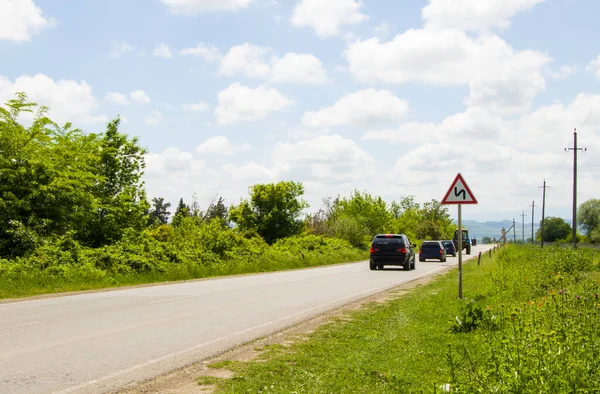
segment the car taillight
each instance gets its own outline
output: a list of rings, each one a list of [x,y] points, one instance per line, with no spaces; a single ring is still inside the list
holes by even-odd
[[[422,249],[420,249],[419,252],[419,254],[422,254]]]
[[[439,254],[443,254],[443,250],[441,248],[439,252],[441,253]]]
[[[407,252],[406,248],[400,248],[396,250],[399,252],[402,253],[407,253]]]
[[[375,253],[379,251],[379,250],[375,248],[371,248],[370,251],[370,253]]]

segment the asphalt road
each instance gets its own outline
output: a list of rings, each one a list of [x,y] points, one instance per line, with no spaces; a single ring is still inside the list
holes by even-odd
[[[370,271],[367,262],[354,263],[320,268],[215,279],[0,304],[0,393],[104,393],[191,363],[348,303],[416,279],[431,275],[450,265],[456,266],[457,258],[449,257],[446,263],[417,261],[416,270],[408,271],[392,268],[381,271]],[[470,257],[476,256],[477,252],[487,250],[490,246],[476,246]]]

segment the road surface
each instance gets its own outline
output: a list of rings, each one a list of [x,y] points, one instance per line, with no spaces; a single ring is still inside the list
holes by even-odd
[[[0,393],[103,393],[181,367],[348,303],[440,271],[449,266],[456,266],[457,258],[449,257],[447,263],[417,262],[414,272],[392,268],[381,271],[370,271],[367,262],[363,262],[309,269],[223,278],[33,300],[0,304]],[[483,245],[474,248],[471,257],[491,247]]]

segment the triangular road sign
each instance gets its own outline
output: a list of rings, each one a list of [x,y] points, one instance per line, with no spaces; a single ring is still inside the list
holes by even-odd
[[[458,173],[450,188],[448,190],[441,202],[441,204],[478,204],[477,200],[469,188],[462,175]]]

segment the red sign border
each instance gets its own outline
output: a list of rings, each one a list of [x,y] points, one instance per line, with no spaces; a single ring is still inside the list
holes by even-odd
[[[458,173],[442,200],[440,204],[450,205],[450,204],[454,205],[463,204],[478,204],[477,199],[471,191],[468,185],[460,173]],[[450,194],[453,189],[458,181],[461,180],[466,190],[469,194],[473,200],[473,201],[464,202],[446,201]]]

